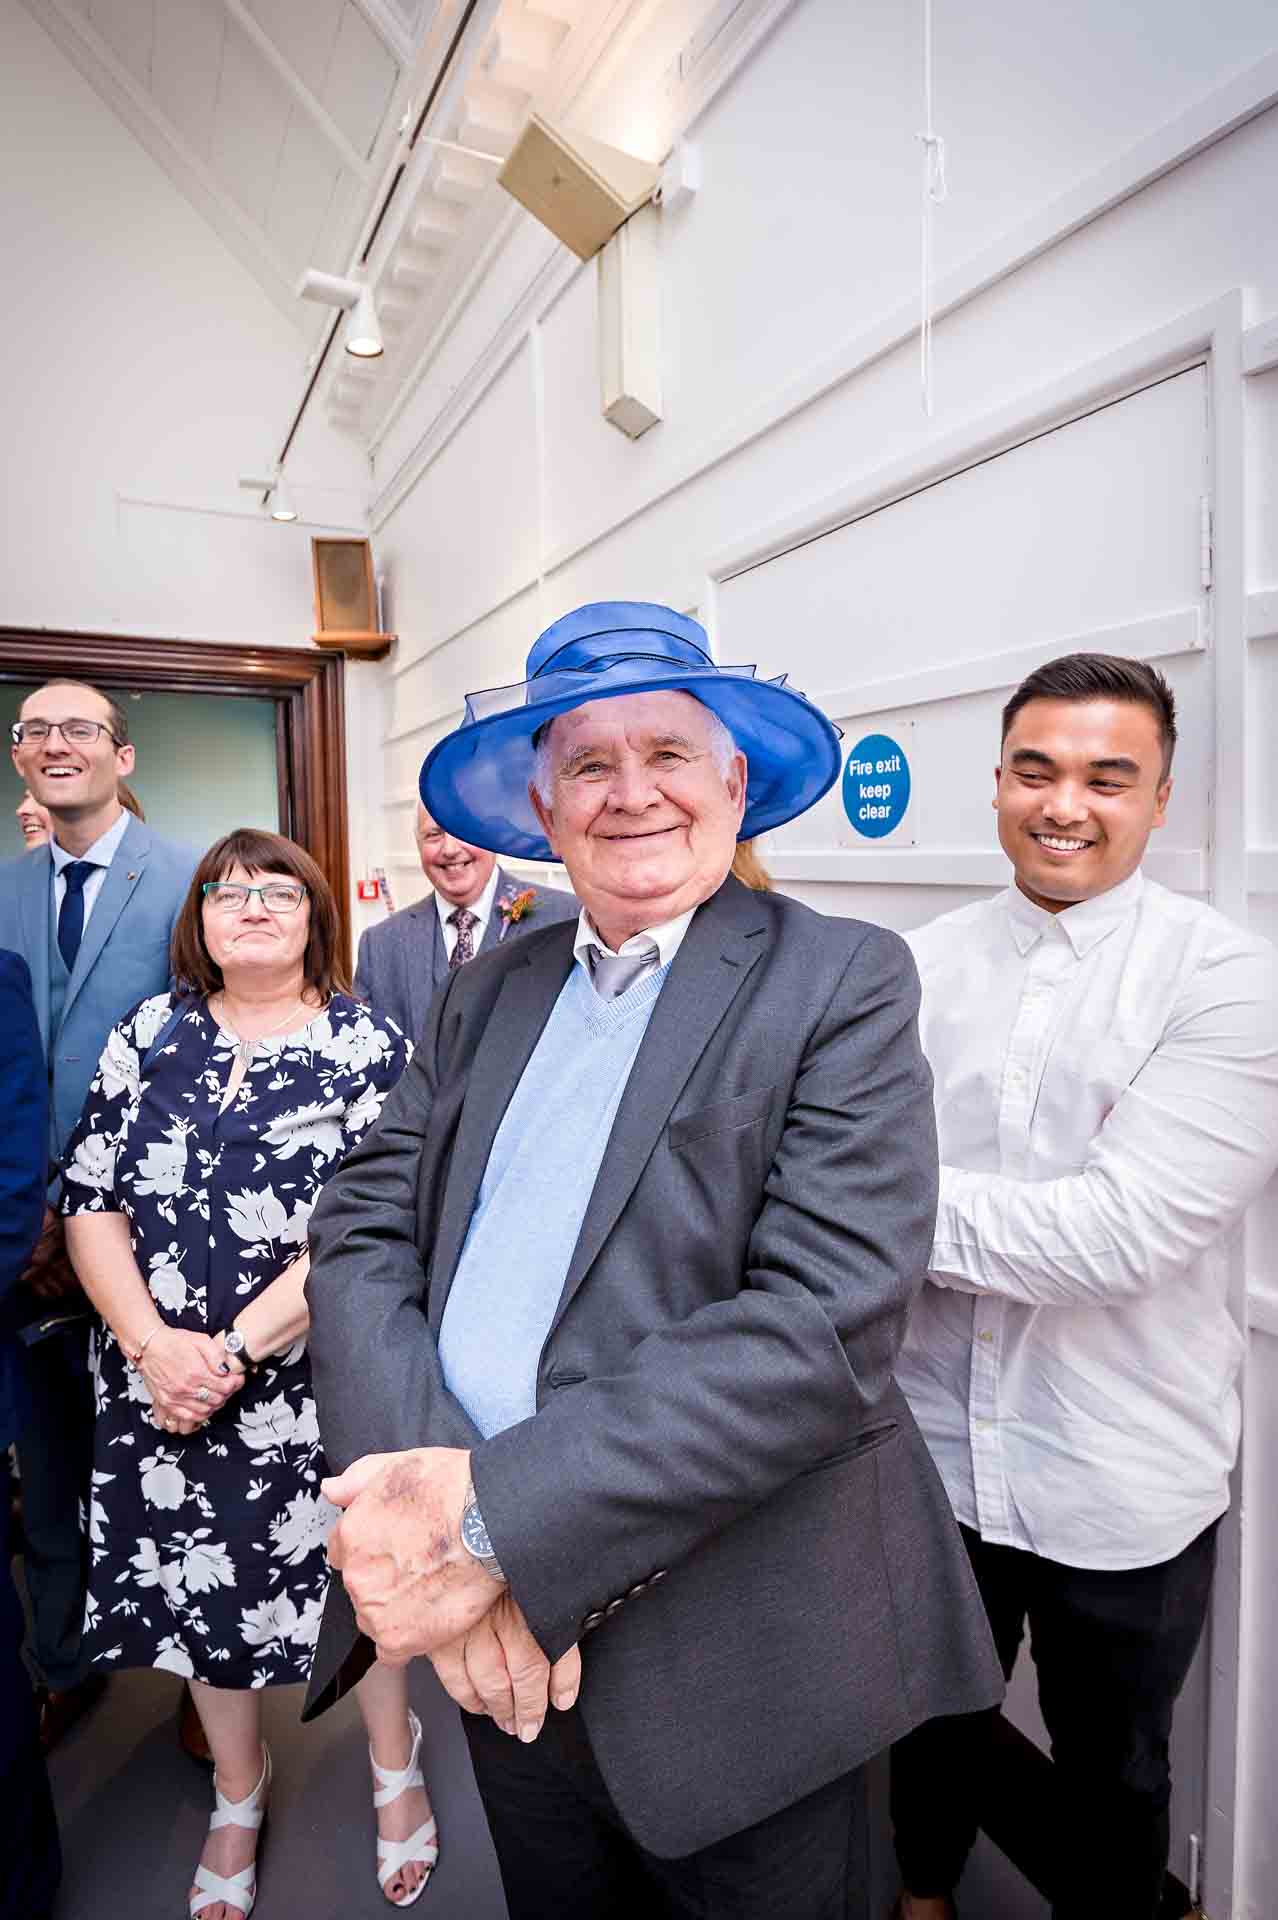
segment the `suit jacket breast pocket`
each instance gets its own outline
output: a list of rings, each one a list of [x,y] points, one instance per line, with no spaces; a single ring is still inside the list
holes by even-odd
[[[715,1142],[730,1144],[730,1137],[750,1129],[759,1129],[768,1115],[775,1089],[771,1086],[752,1088],[728,1101],[716,1103],[672,1118],[668,1128],[668,1142],[672,1152],[685,1153],[692,1149],[712,1149]]]

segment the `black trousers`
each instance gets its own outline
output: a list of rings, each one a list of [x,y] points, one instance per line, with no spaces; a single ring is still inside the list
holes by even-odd
[[[62,1871],[59,1841],[45,1760],[39,1744],[37,1712],[29,1678],[21,1654],[24,1622],[11,1568],[7,1497],[0,1515],[0,1915],[39,1920],[51,1911]]]
[[[32,1412],[17,1441],[23,1494],[24,1570],[32,1618],[32,1657],[48,1687],[64,1689],[86,1677],[80,1649],[87,1580],[87,1540],[80,1528],[80,1503],[87,1502],[91,1477],[94,1417],[92,1384],[85,1362],[86,1334],[84,1324],[31,1346],[27,1355]]]
[[[504,1734],[485,1716],[461,1715],[500,1868],[511,1920],[673,1920],[673,1916],[697,1916],[699,1920],[842,1920],[861,1915],[865,1884],[863,1778],[857,1770],[756,1825],[680,1860],[659,1859],[639,1846],[625,1830],[602,1779],[579,1713],[551,1710],[537,1742],[527,1746]]]
[[[1154,1566],[1119,1573],[1072,1568],[1017,1549],[987,1544],[967,1527],[962,1530],[1005,1673],[1010,1678],[1026,1622],[1037,1672],[1040,1705],[1055,1763],[1053,1920],[1156,1920],[1169,1848],[1169,1743],[1173,1713],[1206,1619],[1215,1560],[1216,1522],[1175,1558]],[[952,1892],[976,1836],[994,1712],[930,1721],[893,1747],[891,1804],[898,1860],[906,1889],[921,1897]]]

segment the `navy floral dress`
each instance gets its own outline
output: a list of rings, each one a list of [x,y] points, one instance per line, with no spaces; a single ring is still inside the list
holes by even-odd
[[[303,1251],[313,1203],[351,1144],[372,1124],[408,1061],[410,1046],[392,1022],[341,994],[301,1030],[261,1041],[233,1101],[221,1110],[235,1061],[234,1046],[198,998],[148,1061],[177,1004],[168,993],[143,1002],[111,1033],[65,1161],[64,1213],[122,1212],[128,1221],[134,1257],[163,1318],[172,1326],[215,1335]],[[91,1566],[85,1621],[85,1652],[102,1667],[154,1666],[226,1688],[260,1687],[305,1679],[316,1639],[327,1581],[325,1542],[336,1513],[318,1491],[324,1470],[304,1338],[265,1363],[203,1428],[188,1436],[165,1433],[153,1419],[149,1391],[101,1325],[92,1346],[97,1415],[89,1531]]]

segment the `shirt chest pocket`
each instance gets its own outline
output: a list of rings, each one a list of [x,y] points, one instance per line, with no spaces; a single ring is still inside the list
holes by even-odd
[[[774,1087],[768,1086],[748,1090],[732,1099],[676,1116],[670,1121],[667,1135],[669,1147],[674,1153],[710,1152],[733,1144],[732,1136],[759,1129],[766,1118],[772,1102]]]
[[[1033,1121],[1035,1132],[1042,1130],[1055,1143],[1077,1143],[1080,1156],[1157,1047],[1158,1035],[1130,1031],[1125,1033],[1082,1023],[1070,1023],[1058,1034],[1050,1049],[1040,1085]]]

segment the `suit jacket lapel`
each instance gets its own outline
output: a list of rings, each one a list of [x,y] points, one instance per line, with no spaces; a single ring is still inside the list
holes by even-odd
[[[573,964],[571,926],[560,940],[538,943],[532,959],[525,958],[506,976],[478,1043],[457,1130],[432,1261],[429,1317],[433,1330],[437,1333],[497,1129]]]
[[[764,948],[765,919],[752,906],[750,891],[730,879],[693,919],[660,994],[625,1089],[569,1267],[550,1333],[554,1331],[629,1199],[685,1085],[714,1032]]]
[[[498,909],[498,902],[509,892],[520,890],[514,878],[498,866],[497,871],[497,883],[493,898],[493,904],[478,951],[484,953],[493,950],[500,942],[503,929],[503,919]]]
[[[53,869],[52,857],[47,845],[23,861],[19,874],[19,912],[24,956],[27,960],[32,978],[33,993],[45,1054],[49,1051],[50,979],[51,880]]]
[[[131,822],[112,860],[85,929],[68,986],[63,1015],[64,1022],[122,912],[140,879],[149,856],[151,835],[136,822]]]
[[[433,894],[409,909],[410,921],[399,949],[399,960],[404,970],[404,985],[412,1022],[409,1038],[415,1042],[421,1031],[437,986],[437,951],[440,944],[440,932]]]

